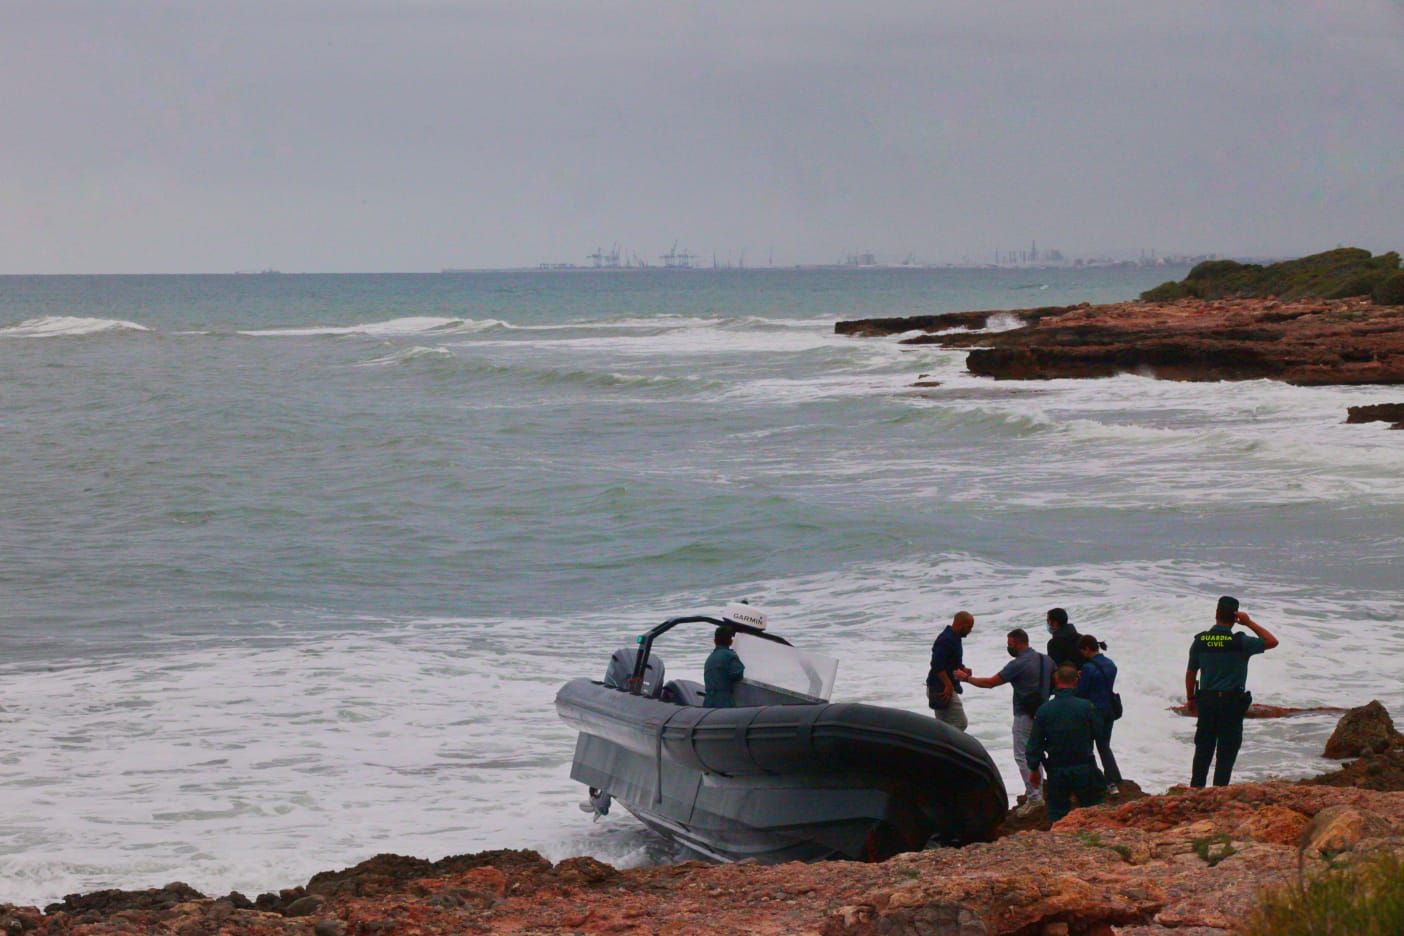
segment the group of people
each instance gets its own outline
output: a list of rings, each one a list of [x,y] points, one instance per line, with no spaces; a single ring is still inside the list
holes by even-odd
[[[1118,795],[1122,778],[1111,746],[1112,728],[1123,712],[1115,685],[1117,666],[1104,652],[1108,646],[1091,635],[1079,633],[1063,608],[1052,608],[1045,617],[1050,636],[1046,654],[1033,649],[1027,631],[1018,627],[1007,633],[1007,651],[1012,660],[991,677],[977,677],[963,662],[963,642],[976,625],[972,614],[960,610],[933,643],[926,688],[928,703],[938,720],[964,732],[969,725],[961,697],[964,685],[988,690],[1008,683],[1012,689],[1014,758],[1025,787],[1024,812],[1046,800],[1050,821],[1056,822],[1070,811],[1073,796],[1080,806],[1091,806]],[[1242,723],[1252,697],[1245,688],[1249,657],[1278,646],[1277,639],[1243,612],[1235,597],[1219,598],[1213,627],[1196,635],[1191,645],[1185,683],[1187,705],[1198,718],[1190,786],[1204,787],[1213,762],[1215,786],[1227,785],[1242,741]],[[1245,626],[1253,635],[1233,630],[1235,624]]]

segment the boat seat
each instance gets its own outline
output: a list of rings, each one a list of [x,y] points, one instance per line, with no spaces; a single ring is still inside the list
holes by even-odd
[[[662,701],[685,706],[703,706],[705,695],[704,686],[700,683],[689,680],[672,680],[665,684],[660,697]]]

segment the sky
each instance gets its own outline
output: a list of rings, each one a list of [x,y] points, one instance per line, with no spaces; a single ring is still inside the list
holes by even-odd
[[[1162,0],[767,2],[495,2],[0,0],[0,273],[303,271],[411,271],[578,262],[611,243],[653,262],[672,245],[753,265],[832,262],[868,250],[884,261],[981,262],[1033,242],[1074,254],[1138,251],[1285,257],[1347,244],[1379,250],[1404,248],[1404,0]]]

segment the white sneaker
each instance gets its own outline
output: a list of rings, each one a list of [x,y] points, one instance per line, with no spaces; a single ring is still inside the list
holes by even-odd
[[[1106,789],[1107,795],[1111,797],[1118,797],[1120,792],[1118,786],[1115,784],[1109,784]]]

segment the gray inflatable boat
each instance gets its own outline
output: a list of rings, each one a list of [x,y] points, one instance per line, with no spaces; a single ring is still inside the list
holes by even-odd
[[[639,646],[615,651],[604,682],[575,678],[560,689],[555,702],[561,718],[579,732],[570,776],[590,788],[590,809],[602,816],[615,799],[649,827],[712,859],[772,862],[840,858],[875,861],[932,844],[957,845],[990,838],[1007,811],[1007,794],[989,754],[977,740],[926,715],[865,704],[827,702],[836,662],[803,652],[765,630],[763,616],[746,623],[698,615],[669,619],[639,638]],[[746,678],[735,688],[736,708],[702,708],[702,685],[687,680],[664,681],[664,663],[651,652],[654,639],[681,624],[729,625],[737,631],[734,647],[746,665]]]

